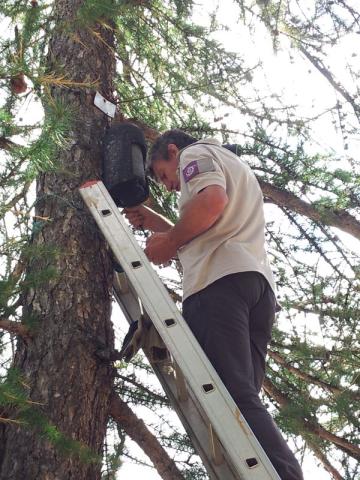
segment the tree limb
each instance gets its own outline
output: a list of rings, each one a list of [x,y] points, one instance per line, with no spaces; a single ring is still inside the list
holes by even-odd
[[[340,474],[336,468],[332,465],[326,456],[321,450],[315,442],[314,442],[309,439],[307,439],[307,443],[314,454],[319,460],[322,464],[325,470],[327,470],[330,474],[334,480],[344,480],[344,479]]]
[[[5,149],[3,150],[9,151],[13,148],[18,146],[18,145],[9,139],[3,136],[1,136],[0,139],[0,149]]]
[[[272,200],[275,204],[289,209],[320,223],[336,227],[342,230],[360,240],[360,222],[350,214],[344,210],[335,211],[327,207],[322,207],[320,211],[312,205],[299,198],[295,195],[271,184],[258,177],[257,178],[259,183],[265,197],[267,197]]]
[[[184,478],[174,462],[165,450],[160,444],[156,437],[150,432],[142,420],[138,418],[130,408],[117,394],[113,393],[111,400],[110,413],[114,420],[120,424],[130,438],[137,443],[153,463],[158,473],[163,480],[184,480]]]
[[[331,72],[326,68],[321,60],[308,52],[304,47],[300,46],[299,49],[303,54],[311,63],[326,79],[339,94],[342,95],[345,100],[350,103],[359,121],[360,119],[360,109],[353,97],[335,80]]]
[[[26,196],[31,185],[31,182],[26,182],[23,186],[22,190],[12,198],[9,202],[5,204],[1,207],[0,214],[1,218],[23,198]]]
[[[357,460],[360,460],[360,449],[345,439],[334,434],[324,428],[318,423],[312,419],[304,418],[299,419],[303,428],[308,432],[338,446],[343,451]],[[285,395],[267,378],[265,378],[263,386],[266,393],[278,403],[281,408],[285,408],[291,404],[291,400]]]
[[[30,336],[30,334],[29,330],[26,326],[19,322],[12,321],[4,319],[0,319],[0,329],[2,329],[25,338]]]
[[[162,396],[154,392],[140,383],[129,377],[119,374],[121,373],[116,373],[116,377],[135,386],[137,388],[148,394],[152,398],[158,402],[165,405],[170,406],[170,403],[166,396]],[[119,357],[120,360],[123,357]]]
[[[318,378],[304,372],[298,368],[293,366],[282,356],[277,352],[268,350],[268,356],[272,358],[276,362],[285,367],[289,371],[299,378],[311,384],[316,385],[326,390],[335,395],[339,395],[344,393],[345,389],[338,388],[338,387],[330,384]],[[354,392],[349,391],[348,393],[354,395],[354,398],[358,398],[358,395]]]

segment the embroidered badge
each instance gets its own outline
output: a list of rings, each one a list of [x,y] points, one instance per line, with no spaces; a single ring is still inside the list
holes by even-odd
[[[215,168],[213,160],[209,158],[200,158],[199,160],[195,160],[191,162],[186,166],[184,167],[182,171],[185,183],[189,182],[191,179],[200,173],[210,172],[215,170]]]
[[[183,170],[183,174],[185,182],[186,183],[192,179],[192,178],[198,174],[199,174],[199,168],[197,162],[198,161],[191,161]]]

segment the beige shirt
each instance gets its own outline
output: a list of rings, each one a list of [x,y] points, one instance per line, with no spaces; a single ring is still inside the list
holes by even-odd
[[[240,158],[220,145],[216,139],[205,139],[188,146],[179,153],[180,198],[179,203],[180,216],[187,202],[207,186],[218,185],[225,189],[229,200],[221,216],[211,228],[179,249],[178,253],[183,269],[183,299],[199,291],[223,276],[244,271],[256,271],[262,273],[275,291],[275,284],[265,249],[265,235],[264,230],[265,224],[263,208],[263,196],[255,175],[247,164]]]

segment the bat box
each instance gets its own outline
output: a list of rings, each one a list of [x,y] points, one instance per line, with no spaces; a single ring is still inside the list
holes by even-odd
[[[103,182],[117,206],[122,207],[131,207],[136,206],[144,202],[149,197],[149,186],[145,173],[146,151],[147,151],[146,142],[142,130],[135,125],[130,123],[122,123],[111,126],[106,133],[103,144]]]

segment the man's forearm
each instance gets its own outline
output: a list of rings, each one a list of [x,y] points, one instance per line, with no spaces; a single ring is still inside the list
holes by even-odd
[[[125,208],[123,211],[128,221],[136,228],[140,228],[149,230],[155,233],[160,233],[167,232],[172,226],[173,228],[173,223],[165,217],[150,208],[145,205],[140,205],[135,207]]]
[[[151,213],[152,219],[151,217],[150,227],[149,229],[154,232],[166,232],[175,225],[170,221],[170,220],[147,207],[144,207]]]

